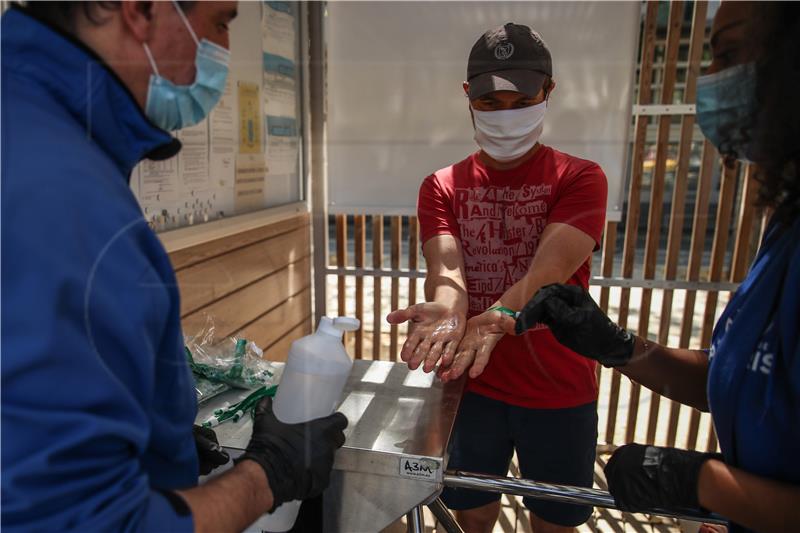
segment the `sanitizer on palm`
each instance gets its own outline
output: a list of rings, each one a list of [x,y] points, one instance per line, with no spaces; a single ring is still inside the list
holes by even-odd
[[[356,318],[342,317],[332,318],[322,317],[316,332],[292,343],[273,404],[274,414],[282,422],[292,424],[304,422],[332,414],[338,406],[353,364],[342,343],[343,332],[357,330],[361,324]],[[289,531],[295,523],[301,502],[291,501],[279,506],[274,512],[263,517],[248,530],[275,532]]]

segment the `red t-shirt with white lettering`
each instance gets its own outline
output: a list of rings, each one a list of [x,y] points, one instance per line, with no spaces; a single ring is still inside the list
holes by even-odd
[[[451,234],[461,241],[469,300],[469,318],[482,313],[527,273],[545,226],[551,223],[564,223],[578,228],[593,238],[599,247],[605,220],[607,185],[605,174],[596,163],[577,158],[542,145],[530,159],[515,169],[499,170],[487,167],[480,159],[477,152],[461,162],[438,171],[424,180],[419,192],[418,215],[423,243],[435,235]],[[506,335],[498,342],[483,374],[468,383],[467,390],[514,405],[532,408],[566,408],[588,403],[597,399],[596,363],[573,352],[556,341],[549,329],[539,326],[518,337]],[[568,283],[588,287],[591,257],[569,278]]]

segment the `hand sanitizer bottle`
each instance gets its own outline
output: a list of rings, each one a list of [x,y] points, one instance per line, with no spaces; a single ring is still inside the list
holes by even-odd
[[[332,414],[338,406],[353,364],[342,343],[344,331],[356,331],[361,325],[356,318],[342,317],[332,318],[322,317],[316,332],[292,343],[274,401],[274,414],[281,422],[293,424],[304,422]],[[274,512],[259,519],[248,531],[266,531],[272,533],[286,532],[292,528],[296,520],[301,501],[291,501],[281,505]]]

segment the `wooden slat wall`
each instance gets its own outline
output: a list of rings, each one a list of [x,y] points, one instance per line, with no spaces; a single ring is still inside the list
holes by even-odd
[[[640,115],[636,117],[631,179],[629,188],[622,265],[622,277],[630,279],[633,275],[641,202],[641,195],[647,127],[649,122],[649,117]],[[658,6],[657,2],[648,2],[644,26],[638,94],[638,105],[647,105],[652,103],[652,68],[655,46]],[[621,375],[614,371],[609,394],[609,414],[606,426],[606,438],[612,443],[615,434],[618,411]],[[620,297],[618,322],[623,327],[627,327],[629,309],[630,289],[623,288]]]
[[[657,255],[660,243],[663,202],[665,184],[667,155],[672,116],[660,116],[658,122],[655,167],[650,187],[651,191],[644,259],[644,279],[654,279],[657,263]],[[675,0],[670,5],[666,52],[666,63],[661,92],[661,104],[665,105],[672,104],[677,70],[678,47],[683,19],[683,2]],[[626,442],[633,442],[635,435],[639,403],[640,387],[638,383],[632,383],[626,434]],[[652,290],[643,288],[639,312],[638,336],[648,338]],[[658,414],[658,396],[651,396],[652,400],[650,418]],[[653,424],[653,436],[655,432],[655,424]]]
[[[311,271],[309,214],[303,214],[293,218],[174,252],[170,255],[176,274],[181,294],[181,314],[184,332],[188,336],[200,331],[206,322],[206,317],[213,317],[217,338],[238,334],[254,341],[265,351],[265,357],[277,361],[284,361],[290,342],[311,331]]]
[[[688,184],[689,164],[695,121],[694,115],[683,115],[681,119],[681,125],[677,167],[674,180],[667,247],[665,271],[665,279],[671,280],[676,278],[684,226],[685,201]],[[707,2],[695,2],[689,53],[689,65],[683,102],[695,102],[696,80],[699,70],[702,53],[707,7]],[[668,345],[670,328],[672,317],[673,291],[668,289],[663,293],[658,336],[658,344]],[[659,416],[660,396],[652,393],[646,437],[647,444],[654,444]],[[670,31],[676,31],[679,35],[681,29],[679,24],[676,30],[670,26]],[[677,409],[673,401],[670,406],[671,411]],[[672,90],[669,94],[671,100]]]

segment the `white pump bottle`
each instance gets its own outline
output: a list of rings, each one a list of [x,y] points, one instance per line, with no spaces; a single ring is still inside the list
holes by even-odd
[[[357,330],[361,324],[356,318],[342,317],[332,318],[322,317],[316,332],[292,343],[273,404],[275,416],[282,422],[291,424],[304,422],[332,414],[338,406],[353,364],[342,343],[343,332]],[[292,528],[296,520],[301,501],[284,502],[274,512],[261,518],[246,531],[284,532]]]

